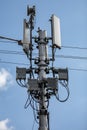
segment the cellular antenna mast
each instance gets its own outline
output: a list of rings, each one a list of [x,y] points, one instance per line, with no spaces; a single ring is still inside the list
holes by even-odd
[[[38,130],[50,130],[49,121],[49,114],[48,110],[50,97],[55,96],[57,100],[61,102],[65,102],[68,98],[69,97],[68,78],[68,69],[66,68],[56,68],[53,66],[55,61],[55,52],[54,50],[58,48],[59,49],[61,48],[61,44],[60,27],[60,19],[53,14],[50,19],[51,23],[51,34],[52,34],[49,38],[47,35],[47,31],[45,30],[41,30],[39,26],[37,32],[37,36],[33,36],[32,30],[33,32],[34,28],[34,21],[36,13],[36,11],[35,6],[31,7],[27,6],[27,15],[29,16],[29,20],[28,22],[25,18],[24,20],[23,35],[23,39],[20,43],[19,41],[19,45],[22,45],[24,51],[28,58],[30,62],[30,64],[29,68],[21,68],[17,67],[16,70],[16,80],[19,85],[27,88],[28,95],[28,99],[25,104],[25,108],[26,108],[30,105],[33,108],[35,116],[35,120],[39,123],[39,127]],[[59,94],[58,88],[60,87],[60,84],[66,89],[67,93],[67,97],[64,99],[60,99]],[[50,57],[48,57],[48,48],[49,40],[51,40],[52,41],[50,46],[52,51],[52,56]],[[36,47],[37,52],[38,50],[38,54],[35,58],[33,55],[33,47]],[[28,102],[29,100],[29,104]]]

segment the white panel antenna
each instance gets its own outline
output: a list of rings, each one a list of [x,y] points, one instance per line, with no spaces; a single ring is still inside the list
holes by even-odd
[[[23,28],[23,48],[25,51],[29,50],[30,38],[30,31],[28,23],[27,24],[26,19],[24,19]]]
[[[51,24],[52,28],[52,38],[53,46],[59,48],[60,50],[61,46],[61,39],[60,26],[60,19],[53,14],[52,17],[51,22],[52,20]]]

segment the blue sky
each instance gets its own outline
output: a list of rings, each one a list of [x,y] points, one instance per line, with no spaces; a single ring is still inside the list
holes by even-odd
[[[20,0],[14,1],[10,0],[6,1],[7,0],[0,0],[0,36],[3,36],[21,40],[23,39],[23,20],[24,18],[28,19],[26,9],[28,5],[33,6],[31,5],[36,5],[36,12],[35,29],[32,35],[37,35],[36,31],[39,26],[43,30],[47,30],[48,36],[50,35],[50,25],[49,20],[52,14],[54,14],[60,18],[61,23],[61,34],[62,46],[72,46],[82,48],[86,48],[86,49],[78,49],[64,48],[56,51],[56,55],[75,56],[82,57],[87,57],[87,38],[86,34],[87,34],[87,0],[65,0],[67,1],[59,0],[53,0],[49,1],[45,0]],[[27,97],[27,90],[18,86],[15,80],[16,76],[16,66],[21,67],[28,67],[28,66],[3,63],[3,61],[7,62],[26,63],[28,64],[28,59],[23,55],[19,55],[5,54],[1,53],[1,50],[18,51],[22,51],[22,47],[15,43],[1,42],[0,38],[0,130],[31,130],[33,125],[34,120],[32,108],[28,107],[25,111],[24,107]],[[61,58],[56,56],[55,67],[64,68],[69,67],[69,80],[70,96],[68,101],[64,103],[58,102],[53,96],[50,100],[50,104],[49,108],[50,114],[50,129],[53,130],[59,130],[57,129],[64,130],[87,130],[87,87],[86,83],[87,79],[87,71],[79,71],[70,69],[70,68],[87,70],[87,58],[85,60],[80,58],[81,59]],[[35,122],[34,130],[38,129],[38,126]]]

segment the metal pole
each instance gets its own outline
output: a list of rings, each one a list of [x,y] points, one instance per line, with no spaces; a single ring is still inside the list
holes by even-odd
[[[46,57],[46,50],[47,52],[46,47],[46,40],[45,42],[46,35],[46,31],[39,30],[38,32],[39,34],[39,39],[38,43],[39,49],[39,61],[38,65],[39,71],[39,80],[41,81],[40,86],[40,97],[39,101],[40,99],[39,110],[39,130],[48,130],[48,125],[47,114],[48,116],[47,107],[47,103],[46,100],[47,102],[46,92],[46,88],[44,82],[43,84],[43,79],[47,78],[46,77],[46,73],[45,70],[47,66],[46,61],[45,63]]]

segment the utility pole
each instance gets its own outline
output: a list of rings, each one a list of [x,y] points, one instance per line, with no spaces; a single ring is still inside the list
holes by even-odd
[[[47,50],[46,49],[47,43],[45,39],[47,36],[46,35],[46,31],[38,30],[39,38],[38,43],[39,49],[38,47],[39,51],[39,61],[38,65],[39,71],[39,81],[41,81],[40,86],[40,95],[39,99],[40,97],[39,112],[39,130],[48,130],[48,126],[46,125],[48,125],[47,118],[48,111],[47,110],[47,102],[46,104],[47,100],[47,96],[46,98],[47,91],[46,93],[46,87],[43,81],[45,78],[46,80],[46,71],[45,71],[47,67],[46,60],[46,56]]]
[[[27,7],[27,14],[29,17],[29,21],[25,20],[24,21],[24,26],[23,41],[18,42],[18,44],[22,46],[25,53],[30,61],[30,67],[26,69],[27,68],[21,68],[17,67],[16,70],[16,80],[19,85],[27,88],[28,95],[28,99],[26,103],[25,104],[25,108],[26,108],[30,105],[32,108],[35,113],[36,111],[35,117],[36,123],[38,120],[39,126],[38,130],[50,130],[49,121],[49,114],[48,110],[49,104],[49,100],[51,96],[55,96],[59,102],[64,102],[68,99],[69,95],[68,80],[68,70],[66,67],[65,69],[59,68],[55,68],[53,65],[53,64],[55,60],[55,49],[59,48],[60,49],[61,48],[60,35],[60,20],[54,15],[52,15],[50,20],[51,22],[51,37],[48,37],[47,35],[47,31],[45,30],[41,30],[39,27],[37,32],[38,34],[37,38],[36,36],[32,36],[32,31],[34,28],[35,7],[36,6],[31,7],[33,8]],[[67,93],[67,97],[64,99],[60,99],[59,94],[58,87],[59,89],[59,83],[66,89]],[[36,49],[38,49],[38,57],[33,57],[33,47],[34,45],[32,41],[33,39],[36,44],[37,42]],[[50,45],[52,52],[52,56],[50,57],[48,57],[48,45],[50,39],[52,42],[52,44]],[[50,76],[50,71],[53,74],[51,75]],[[36,103],[36,107],[35,108],[34,103]],[[35,66],[36,64],[36,67],[33,67],[33,65]],[[29,75],[26,77],[27,73]],[[50,77],[46,76],[49,75]],[[36,73],[37,75],[37,76],[35,75]],[[52,66],[51,64],[52,61]],[[29,104],[28,102],[29,100]]]

